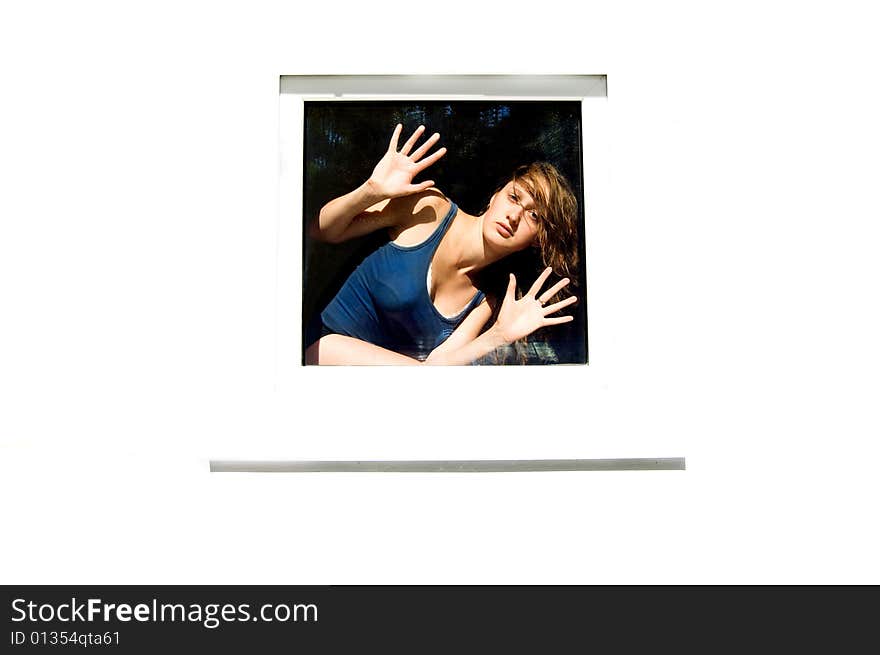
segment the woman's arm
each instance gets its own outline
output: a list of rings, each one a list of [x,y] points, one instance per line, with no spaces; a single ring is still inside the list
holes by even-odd
[[[355,222],[369,229],[362,232],[366,233],[390,225],[390,214],[381,215],[381,211],[387,203],[387,199],[383,198],[370,186],[368,181],[351,192],[328,202],[320,211],[318,216],[310,225],[309,234],[311,238],[332,243],[338,243],[351,238],[350,229]],[[367,209],[371,210],[369,215],[364,213]]]
[[[446,340],[429,354],[424,363],[432,365],[467,365],[505,344],[497,342],[497,335],[487,336],[479,334],[492,314],[492,308],[487,300],[483,300],[477,307],[472,310],[464,320]]]
[[[552,271],[549,266],[538,278],[526,294],[520,300],[515,299],[516,280],[512,274],[497,320],[486,332],[479,333],[492,314],[487,300],[475,308],[449,338],[429,355],[424,364],[457,365],[469,364],[503,346],[508,345],[527,336],[539,328],[572,321],[573,316],[548,317],[576,301],[576,297],[572,296],[554,304],[545,306],[547,301],[569,284],[569,278],[564,278],[539,295],[540,290]]]
[[[525,295],[518,300],[514,298],[515,280],[512,274],[496,323],[480,335],[480,331],[491,316],[491,308],[486,300],[470,313],[447,340],[430,353],[424,362],[351,337],[335,334],[324,336],[306,350],[305,357],[307,364],[340,365],[467,365],[500,347],[511,343],[530,334],[541,327],[573,321],[571,316],[550,317],[548,316],[577,301],[574,296],[545,307],[545,302],[570,282],[566,277],[538,296],[538,292],[551,272],[548,267],[540,276]]]
[[[322,337],[307,349],[305,355],[306,364],[335,365],[463,365],[469,364],[503,344],[498,342],[498,334],[491,329],[482,335],[473,334],[474,329],[479,330],[488,318],[491,312],[484,313],[480,308],[489,306],[484,303],[479,307],[474,309],[468,317],[445,342],[431,353],[425,361],[419,360],[352,337],[336,334],[332,334]]]
[[[414,177],[443,156],[447,150],[443,147],[427,157],[423,157],[440,137],[436,133],[414,152],[409,154],[424,129],[424,125],[418,128],[398,152],[397,148],[402,126],[397,124],[387,150],[367,181],[352,192],[328,202],[310,226],[310,235],[313,239],[337,243],[386,227],[396,225],[423,208],[425,204],[435,203],[443,197],[439,192],[426,193],[435,184],[431,179],[418,184],[413,183]],[[419,200],[427,201],[419,207]]]

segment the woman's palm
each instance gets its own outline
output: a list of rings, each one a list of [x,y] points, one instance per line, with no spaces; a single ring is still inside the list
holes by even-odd
[[[407,195],[414,192],[410,187],[414,186],[411,182],[418,172],[415,165],[408,157],[396,152],[388,151],[376,166],[370,178],[384,191],[384,196],[393,197]]]
[[[572,296],[551,305],[544,305],[547,301],[569,284],[569,279],[565,277],[539,296],[539,292],[553,270],[546,268],[526,294],[520,299],[515,299],[516,277],[511,273],[507,290],[496,321],[504,342],[511,343],[527,336],[541,327],[573,321],[571,316],[552,317],[548,316],[575,302],[576,298]]]
[[[436,133],[414,152],[409,154],[424,129],[423,125],[418,128],[398,152],[397,148],[398,140],[402,129],[402,125],[397,125],[392,136],[388,149],[376,166],[370,178],[372,184],[383,197],[391,198],[408,195],[422,191],[434,185],[433,179],[417,184],[412,183],[415,176],[442,157],[446,151],[444,147],[427,157],[423,157],[440,136]]]

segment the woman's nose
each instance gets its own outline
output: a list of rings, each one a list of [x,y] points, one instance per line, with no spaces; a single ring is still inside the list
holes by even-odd
[[[521,207],[517,207],[511,209],[508,214],[508,220],[512,227],[516,227],[520,221],[522,216],[522,211],[523,211]]]

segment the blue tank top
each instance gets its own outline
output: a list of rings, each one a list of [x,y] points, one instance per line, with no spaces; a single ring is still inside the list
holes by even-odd
[[[390,241],[368,256],[354,271],[321,315],[322,322],[332,332],[353,337],[422,360],[434,349],[447,339],[473,308],[483,300],[484,294],[479,290],[465,308],[454,317],[444,317],[434,306],[427,289],[427,275],[434,254],[443,236],[448,229],[458,210],[456,204],[452,203],[448,213],[428,239],[415,246],[400,246]]]

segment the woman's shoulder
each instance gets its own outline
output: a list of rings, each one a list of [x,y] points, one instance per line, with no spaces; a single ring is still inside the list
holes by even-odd
[[[447,213],[453,203],[441,190],[435,187],[432,187],[418,194],[420,197],[416,204],[417,209],[420,204],[422,208],[430,208],[441,214],[440,218]]]
[[[448,214],[453,204],[439,189],[433,187],[406,198],[407,209],[402,213],[406,218],[392,227],[391,234],[392,239],[402,245],[412,245],[412,242],[419,242],[433,231],[435,227],[441,223]]]
[[[424,219],[424,213],[441,212],[445,215],[452,203],[440,189],[433,187],[413,194],[392,199],[387,209],[398,215],[407,223],[406,217],[422,214],[421,218]]]

